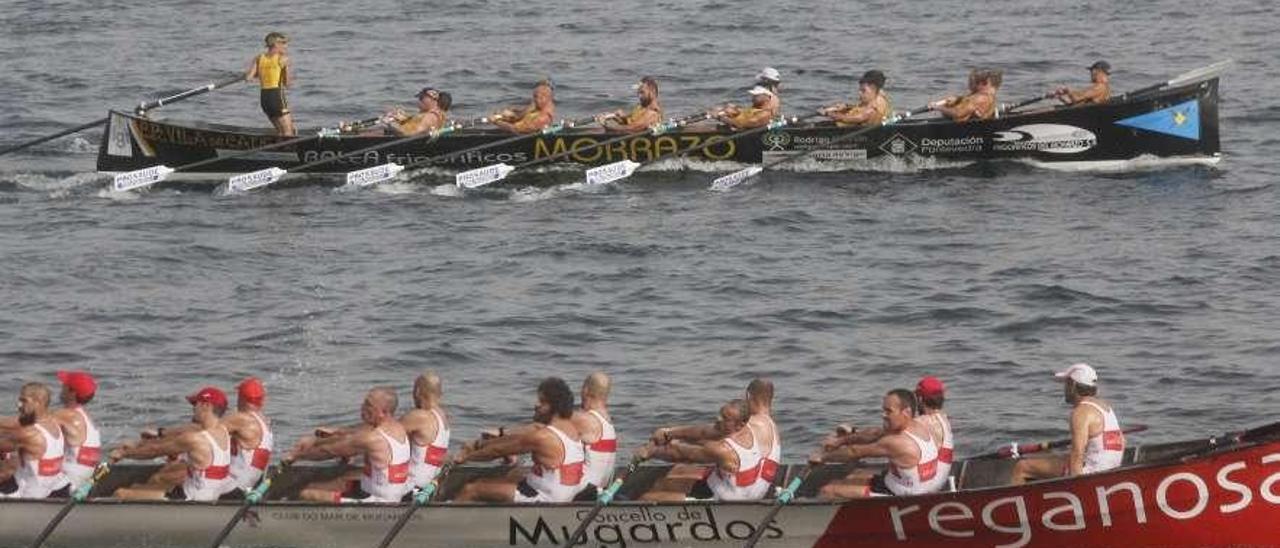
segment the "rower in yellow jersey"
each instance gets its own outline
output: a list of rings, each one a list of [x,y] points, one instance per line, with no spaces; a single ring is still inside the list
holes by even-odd
[[[658,85],[654,77],[644,76],[635,87],[638,96],[639,104],[628,113],[621,110],[608,114],[597,116],[597,122],[609,132],[622,133],[633,133],[643,131],[662,121],[663,115],[663,110],[658,99]]]
[[[554,91],[552,82],[548,79],[543,79],[536,84],[534,89],[531,103],[524,107],[510,107],[488,117],[495,126],[517,134],[525,134],[537,132],[551,125],[555,115]]]
[[[775,96],[773,92],[762,86],[756,86],[748,91],[752,98],[752,105],[748,107],[741,107],[734,105],[729,105],[712,115],[715,119],[727,124],[734,130],[741,130],[762,127],[770,123],[773,119],[772,101]]]
[[[245,76],[246,80],[258,79],[261,84],[260,104],[263,111],[269,118],[279,135],[292,136],[296,134],[291,113],[283,90],[292,84],[292,65],[287,54],[288,40],[284,33],[272,32],[265,37],[266,52],[255,56]]]
[[[892,107],[888,97],[882,90],[886,80],[885,75],[880,70],[869,70],[864,73],[859,81],[859,102],[853,105],[839,104],[819,109],[818,113],[833,119],[838,127],[865,126],[880,125],[888,121],[892,114]]]
[[[439,129],[444,126],[447,119],[447,112],[451,107],[452,99],[450,94],[431,87],[426,87],[419,91],[415,96],[418,102],[419,111],[413,114],[409,114],[399,109],[387,113],[382,119],[385,135],[405,136],[415,135]]]

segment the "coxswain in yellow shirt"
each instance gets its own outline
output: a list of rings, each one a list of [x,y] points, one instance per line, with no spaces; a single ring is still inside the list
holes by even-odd
[[[538,82],[535,86],[531,103],[524,107],[514,107],[502,110],[490,116],[490,121],[496,126],[512,133],[521,134],[535,133],[551,125],[555,115],[554,91],[552,81],[545,79]]]
[[[888,121],[892,114],[892,108],[890,100],[883,90],[886,78],[882,71],[876,70],[870,70],[865,72],[859,80],[859,101],[855,105],[839,104],[819,109],[818,113],[835,120],[837,127],[871,126],[880,125]]]
[[[245,76],[246,80],[258,79],[261,84],[260,104],[262,109],[273,125],[279,135],[292,136],[296,134],[292,117],[284,91],[293,83],[293,72],[290,59],[287,54],[288,40],[284,33],[272,32],[265,37],[266,52],[255,56]]]
[[[658,98],[658,85],[654,77],[644,76],[635,87],[638,97],[638,105],[628,113],[621,110],[597,117],[597,122],[609,132],[622,133],[634,133],[644,131],[662,121],[663,117],[663,111]]]
[[[773,92],[761,86],[756,86],[748,91],[752,98],[752,105],[748,107],[739,107],[735,105],[728,105],[718,112],[713,113],[712,117],[728,125],[735,130],[742,130],[761,127],[769,124],[773,119],[773,115],[770,106],[771,101],[774,96]]]
[[[969,77],[969,94],[962,97],[949,97],[930,103],[931,109],[956,122],[961,122],[992,119],[996,117],[998,107],[997,96],[998,90],[1002,82],[1002,72],[994,69],[973,69]]]

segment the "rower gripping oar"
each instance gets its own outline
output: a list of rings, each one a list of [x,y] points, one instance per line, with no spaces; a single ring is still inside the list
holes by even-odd
[[[257,486],[245,495],[244,502],[229,521],[223,528],[211,544],[211,548],[217,548],[221,546],[223,541],[227,538],[252,507],[260,501],[268,490],[274,478],[286,464],[271,468],[263,477]]]
[[[1001,459],[1008,458],[1017,459],[1024,455],[1070,446],[1071,442],[1070,438],[1051,441],[1019,444],[1015,442],[1001,448],[997,451],[972,457],[971,459],[988,459],[997,458]],[[1134,425],[1121,430],[1126,434],[1143,432],[1148,429],[1148,425]]]
[[[728,190],[754,177],[767,169],[798,160],[820,151],[851,140],[870,131],[904,120],[920,113],[927,112],[931,108],[926,106],[908,112],[902,116],[880,125],[873,125],[852,131],[825,144],[824,146],[807,150],[795,155],[787,156],[769,163],[756,166],[752,166],[713,180],[710,189],[715,190]]]
[[[586,544],[585,530],[603,508],[611,502],[623,485],[627,477],[633,473],[645,459],[638,457],[633,457],[624,472],[616,477],[607,488],[600,492],[597,497],[597,501],[590,512],[582,519],[572,533],[566,539],[566,545],[571,546],[578,544],[577,539],[582,536],[582,543]]]
[[[224,87],[242,81],[244,76],[237,77],[219,82],[214,82],[169,96],[142,103],[137,107],[136,112],[142,114],[148,111],[165,105],[174,103]],[[0,150],[0,156],[85,130],[105,124],[109,121],[109,116],[49,135],[6,148]]]
[[[84,500],[92,490],[95,484],[109,473],[110,466],[104,462],[99,464],[88,482],[73,492],[69,500],[46,526],[32,544],[30,548],[40,548],[73,508],[75,504]]]
[[[804,472],[793,479],[777,496],[774,504],[768,513],[756,526],[752,534],[743,545],[744,548],[753,548],[763,536],[768,524],[772,522],[783,507],[793,500],[796,492],[812,472],[814,467],[809,465]]]
[[[436,492],[440,483],[452,469],[455,463],[448,461],[439,471],[435,479],[423,488],[413,495],[408,510],[403,513],[379,544],[377,548],[388,548],[414,514],[418,508],[427,504]]]

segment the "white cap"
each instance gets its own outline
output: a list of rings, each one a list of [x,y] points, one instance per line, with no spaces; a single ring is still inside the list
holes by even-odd
[[[1070,366],[1065,370],[1055,373],[1055,378],[1069,378],[1076,383],[1087,386],[1096,386],[1098,377],[1096,371],[1089,365],[1085,363],[1077,363]]]
[[[750,95],[773,95],[772,91],[769,90],[761,86],[756,86],[747,91]]]
[[[780,74],[774,67],[765,67],[756,77],[758,81],[762,79],[777,82],[781,82]]]

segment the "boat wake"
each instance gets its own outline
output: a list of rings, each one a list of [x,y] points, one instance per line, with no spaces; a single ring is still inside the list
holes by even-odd
[[[29,191],[48,194],[52,198],[60,198],[74,194],[79,190],[104,184],[107,179],[104,175],[93,172],[83,172],[67,174],[63,173],[47,173],[23,172],[4,176],[0,182],[9,182],[19,190]]]

